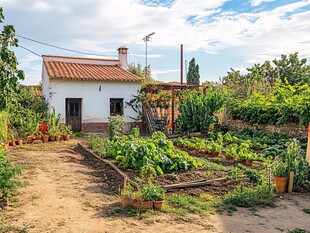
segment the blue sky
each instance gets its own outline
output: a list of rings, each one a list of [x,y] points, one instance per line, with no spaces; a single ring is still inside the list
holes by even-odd
[[[184,60],[188,63],[194,56],[200,67],[201,82],[207,81],[215,81],[226,75],[230,68],[238,69],[243,72],[254,64],[277,58],[282,54],[298,52],[300,57],[310,59],[310,0],[165,0],[116,0],[110,1],[92,0],[0,0],[0,4],[3,8],[5,17],[4,24],[13,24],[18,35],[62,47],[85,52],[107,55],[115,57],[119,46],[124,45],[129,48],[129,61],[145,65],[145,43],[141,38],[152,32],[156,32],[148,44],[148,62],[151,66],[152,75],[159,81],[175,81],[180,79],[180,44],[184,45]],[[19,68],[25,71],[26,77],[23,84],[36,84],[41,80],[42,59],[30,52],[21,48],[13,48],[20,63]],[[40,55],[45,54],[71,56],[84,56],[84,55],[56,49],[19,38],[20,45]]]

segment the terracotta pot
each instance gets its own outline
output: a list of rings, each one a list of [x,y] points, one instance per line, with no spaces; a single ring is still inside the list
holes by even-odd
[[[284,193],[286,192],[286,188],[288,179],[288,177],[280,177],[274,176],[274,178],[276,186],[276,192],[279,193]]]
[[[63,141],[64,139],[64,135],[60,135],[60,141]]]
[[[23,145],[23,140],[19,139],[18,140],[17,139],[15,143],[17,144],[15,145]]]
[[[46,143],[49,141],[49,135],[44,135],[43,138],[43,142]]]
[[[9,147],[9,145],[10,144],[6,143],[2,145],[4,150],[7,151]]]
[[[195,148],[191,147],[190,148],[189,147],[190,151],[194,151]]]
[[[246,166],[252,166],[252,162],[254,161],[251,160],[246,160],[245,162]]]
[[[121,206],[124,208],[128,207],[132,205],[132,201],[131,198],[123,196],[121,196]]]
[[[33,138],[36,140],[42,140],[42,135],[38,135]]]
[[[232,156],[226,155],[225,154],[225,158],[228,160],[233,160],[234,158]]]
[[[218,151],[214,151],[210,154],[215,157],[219,155],[219,152]]]
[[[27,136],[26,143],[27,141],[27,144],[33,143],[32,142],[34,138],[33,136]]]
[[[182,146],[182,145],[178,143],[177,145],[176,143],[176,147],[181,148]]]
[[[64,139],[65,141],[69,141],[70,140],[70,136],[71,135],[68,134],[64,135]]]
[[[55,137],[55,141],[60,141],[60,135],[56,135]]]
[[[198,152],[199,154],[200,150],[199,148],[195,148],[194,150],[197,154]]]
[[[144,202],[140,201],[134,201],[134,203],[133,203],[135,208],[137,209],[144,210],[152,209],[153,207],[153,201],[148,201]]]
[[[15,146],[16,144],[15,145],[15,140],[14,139],[10,139],[9,142],[9,146]]]
[[[202,149],[201,148],[200,153],[204,154],[208,154],[208,152],[206,150]]]
[[[50,139],[51,141],[55,141],[56,136],[54,135],[50,135]]]
[[[162,208],[164,201],[165,200],[157,200],[159,201],[154,201],[153,203],[154,209],[158,210]]]

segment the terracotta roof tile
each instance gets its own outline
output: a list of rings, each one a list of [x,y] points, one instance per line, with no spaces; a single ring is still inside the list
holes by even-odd
[[[62,61],[48,60],[44,60],[44,64],[47,70],[48,75],[52,79],[62,79],[85,80],[89,80],[112,81],[119,81],[134,82],[138,82],[142,80],[141,78],[117,66],[109,65],[87,64],[67,62]]]

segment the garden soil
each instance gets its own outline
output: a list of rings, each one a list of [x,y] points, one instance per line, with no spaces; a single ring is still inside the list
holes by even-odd
[[[119,208],[118,188],[122,181],[121,177],[107,166],[82,153],[76,148],[77,140],[73,140],[69,142],[34,145],[28,145],[12,149],[10,156],[14,163],[23,167],[23,172],[20,178],[24,184],[16,201],[11,203],[6,209],[1,211],[2,224],[25,228],[30,232],[55,232],[59,233],[66,232],[78,233],[121,232],[125,233],[150,232],[154,233],[175,232],[249,232],[257,233],[266,232],[285,232],[297,228],[310,229],[310,215],[303,212],[303,208],[310,208],[310,193],[285,195],[278,200],[276,208],[266,208],[248,209],[240,208],[230,216],[225,213],[213,215],[204,218],[194,215],[183,218],[172,214],[156,213],[150,216],[129,217],[119,214],[115,214]]]

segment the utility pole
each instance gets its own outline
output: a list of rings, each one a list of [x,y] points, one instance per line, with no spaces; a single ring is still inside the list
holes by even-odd
[[[148,67],[147,56],[147,42],[150,41],[151,36],[155,34],[155,32],[153,32],[149,34],[144,37],[143,39],[146,43],[146,50],[145,59],[146,63],[145,68],[145,80],[147,77],[147,71]]]

